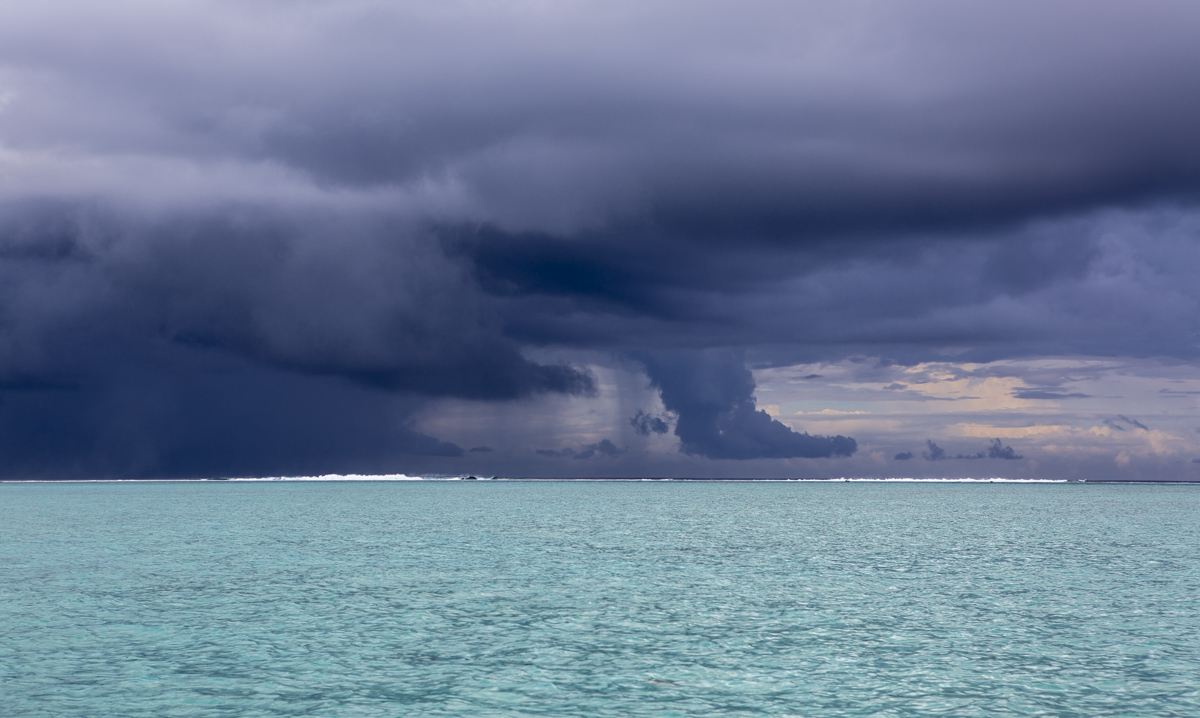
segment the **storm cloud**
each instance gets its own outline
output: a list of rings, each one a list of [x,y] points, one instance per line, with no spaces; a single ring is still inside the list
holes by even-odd
[[[1077,392],[1065,392],[1034,389],[1020,389],[1013,392],[1013,396],[1019,399],[1046,400],[1055,400],[1079,398],[1090,398],[1090,395]]]
[[[999,439],[994,439],[987,449],[987,458],[993,459],[1012,460],[1019,460],[1025,458],[1016,453],[1011,446],[1004,446]]]
[[[1200,249],[1200,89],[1186,70],[1200,63],[1194,3],[1033,2],[985,6],[950,2],[546,3],[219,2],[9,4],[0,10],[0,418],[0,472],[13,476],[106,475],[163,476],[391,471],[504,453],[499,440],[483,434],[462,445],[499,447],[470,453],[418,425],[447,400],[528,407],[557,396],[586,403],[605,389],[592,366],[632,359],[663,405],[628,404],[618,422],[633,442],[677,439],[684,457],[743,460],[853,457],[859,443],[835,432],[800,433],[758,408],[752,369],[870,355],[893,365],[1065,355],[1198,358]],[[1014,401],[1094,400],[1098,396],[1040,383],[1004,388]],[[635,459],[595,433],[570,454]],[[1011,447],[993,444],[987,458],[1021,459]],[[528,435],[524,450],[555,444]],[[946,456],[931,440],[926,458]]]
[[[1010,460],[1019,460],[1025,457],[1016,453],[1014,449],[1010,446],[1003,445],[1000,439],[993,439],[987,448],[972,454],[965,454],[961,453],[951,456],[941,447],[931,440],[926,440],[927,450],[921,454],[928,461],[940,461],[948,459],[967,460],[993,459]],[[912,452],[903,452],[895,456],[894,460],[907,460],[913,457]]]
[[[630,425],[634,428],[635,432],[642,436],[648,436],[652,433],[661,434],[665,434],[670,429],[667,421],[660,417],[650,415],[639,409],[635,415],[630,419]]]
[[[677,416],[675,433],[680,439],[682,452],[718,459],[736,459],[850,456],[857,450],[856,440],[842,436],[815,436],[796,432],[755,407],[753,374],[746,368],[741,352],[728,350],[708,350],[701,352],[685,352],[642,354],[637,357],[645,366],[653,386],[659,390],[664,406]]]

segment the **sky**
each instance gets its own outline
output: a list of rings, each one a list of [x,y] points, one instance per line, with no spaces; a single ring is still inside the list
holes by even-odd
[[[366,0],[53,0],[0,5],[0,478],[160,478],[385,473],[571,477],[968,477],[1200,480],[1200,53],[1196,2],[962,1],[451,0],[429,3]]]

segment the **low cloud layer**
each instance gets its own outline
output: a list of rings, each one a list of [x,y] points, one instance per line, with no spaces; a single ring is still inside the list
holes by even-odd
[[[604,439],[599,442],[582,446],[577,449],[569,447],[557,450],[549,449],[539,449],[534,453],[546,457],[565,457],[580,460],[591,459],[598,456],[611,457],[619,456],[625,451],[618,447],[610,439]]]
[[[677,416],[675,433],[680,439],[682,452],[717,459],[802,458],[822,458],[853,455],[857,448],[855,440],[844,436],[814,436],[794,431],[755,407],[753,374],[746,368],[741,351],[709,350],[702,352],[676,352],[639,355],[652,384],[660,393],[663,405]]]
[[[928,461],[940,461],[948,459],[967,460],[990,459],[1013,460],[1019,460],[1025,457],[1017,454],[1012,447],[1003,445],[1000,439],[993,439],[990,445],[985,449],[972,454],[961,453],[951,456],[941,447],[931,440],[926,441],[927,450],[921,453],[923,458]],[[908,460],[914,457],[912,452],[903,452],[894,456],[895,460]]]
[[[667,421],[660,417],[649,415],[639,409],[635,415],[630,419],[630,424],[634,429],[636,433],[644,437],[650,436],[652,434],[665,434],[669,431],[669,426]]]

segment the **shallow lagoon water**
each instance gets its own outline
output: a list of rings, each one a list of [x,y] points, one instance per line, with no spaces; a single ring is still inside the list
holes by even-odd
[[[201,483],[0,484],[0,716],[685,716],[1197,716],[1200,710],[1200,486],[1052,484],[409,482],[373,483]]]

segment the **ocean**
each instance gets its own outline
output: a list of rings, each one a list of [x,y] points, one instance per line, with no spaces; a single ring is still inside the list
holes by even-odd
[[[1200,716],[1200,486],[984,483],[754,482],[226,482],[0,483],[0,716],[622,716]]]

